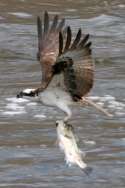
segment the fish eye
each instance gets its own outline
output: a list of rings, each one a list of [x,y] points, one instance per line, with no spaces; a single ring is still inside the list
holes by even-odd
[[[67,124],[68,131],[69,130],[73,130],[73,126],[71,124]]]

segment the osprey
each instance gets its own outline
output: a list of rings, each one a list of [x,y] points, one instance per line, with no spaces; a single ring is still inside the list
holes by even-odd
[[[64,118],[64,122],[71,118],[72,113],[70,107],[70,105],[74,103],[78,103],[88,94],[91,89],[93,85],[94,69],[94,65],[91,54],[91,42],[89,42],[89,34],[83,35],[81,29],[79,29],[74,39],[73,39],[71,30],[70,26],[65,27],[65,18],[60,21],[58,15],[55,16],[50,26],[49,16],[46,10],[44,16],[44,23],[42,26],[42,22],[40,18],[41,17],[37,17],[38,43],[38,50],[37,57],[40,62],[42,74],[42,78],[41,83],[39,88],[35,89],[26,89],[20,92],[16,97],[21,97],[26,96],[33,97],[38,96],[43,104],[50,106],[55,106],[62,110],[62,111],[66,113],[66,117]]]

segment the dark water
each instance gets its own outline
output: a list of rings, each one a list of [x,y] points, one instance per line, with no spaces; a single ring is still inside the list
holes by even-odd
[[[1,0],[0,3],[0,93],[0,187],[16,188],[60,187],[73,188],[77,187],[82,188],[120,188],[125,187],[125,4],[124,0],[112,0],[108,1],[96,0],[86,0],[42,1],[38,0],[34,1],[30,0]],[[93,44],[93,56],[96,62],[95,86],[90,94],[96,102],[102,105],[110,111],[115,116],[112,118],[108,118],[103,115],[92,108],[73,108],[73,116],[71,123],[76,127],[76,131],[80,139],[80,148],[87,153],[85,160],[94,170],[89,177],[82,173],[78,167],[72,167],[68,168],[65,164],[63,155],[55,144],[56,136],[55,120],[63,117],[62,113],[56,109],[49,107],[45,107],[35,101],[21,100],[16,100],[15,96],[18,92],[27,87],[31,88],[39,86],[41,76],[39,63],[36,61],[37,43],[36,20],[36,15],[42,15],[44,10],[48,10],[52,16],[57,13],[67,18],[67,23],[73,27],[74,34],[80,26],[85,33],[90,33]]]

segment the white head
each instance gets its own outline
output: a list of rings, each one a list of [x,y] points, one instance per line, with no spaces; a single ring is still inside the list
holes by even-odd
[[[35,89],[32,89],[28,88],[26,89],[25,89],[18,94],[17,93],[17,98],[23,98],[24,96],[29,97],[33,97],[37,96],[35,92],[34,93]]]

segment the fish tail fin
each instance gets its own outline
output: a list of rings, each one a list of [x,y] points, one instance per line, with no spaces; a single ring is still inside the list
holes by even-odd
[[[92,167],[88,167],[80,169],[88,176],[90,175],[93,169]]]
[[[81,160],[83,159],[80,159],[76,161],[76,163],[81,169],[85,169],[87,166],[87,164],[86,163]]]
[[[92,171],[92,168],[87,166],[87,164],[81,160],[79,160],[78,159],[77,164],[86,175],[89,176]]]

